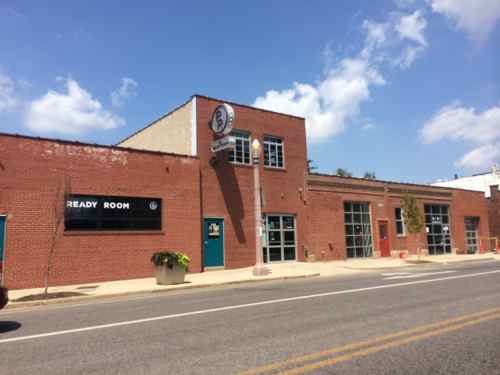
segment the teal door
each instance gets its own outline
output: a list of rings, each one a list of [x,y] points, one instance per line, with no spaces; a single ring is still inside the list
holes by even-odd
[[[4,249],[5,229],[5,216],[0,216],[0,262],[3,262],[4,253]]]
[[[220,267],[224,266],[224,221],[220,218],[204,218],[204,267]]]

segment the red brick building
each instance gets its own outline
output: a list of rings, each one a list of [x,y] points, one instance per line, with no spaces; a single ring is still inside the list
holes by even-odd
[[[395,256],[417,254],[417,249],[422,249],[421,253],[428,254],[463,253],[479,251],[479,238],[487,236],[489,232],[489,226],[486,202],[481,192],[381,181],[314,174],[307,176],[308,228],[308,244],[316,260],[329,260],[365,256]],[[417,237],[407,234],[402,213],[402,197],[409,193],[417,198],[419,207],[425,218],[425,228]]]
[[[5,284],[11,288],[41,287],[57,219],[54,213],[61,203],[66,208],[64,222],[55,235],[54,261],[49,284],[56,285],[152,276],[151,253],[162,248],[186,252],[193,259],[189,270],[196,273],[209,268],[233,268],[253,265],[255,261],[255,222],[251,143],[256,138],[262,145],[260,169],[263,205],[263,253],[265,261],[309,261],[371,256],[397,256],[401,253],[415,253],[418,245],[432,254],[477,251],[477,238],[489,234],[487,203],[481,193],[455,189],[313,174],[308,174],[305,126],[305,119],[231,103],[236,117],[231,135],[236,143],[234,149],[213,153],[209,147],[218,137],[209,126],[215,109],[223,101],[196,95],[181,106],[120,142],[118,146],[103,146],[3,134],[0,138],[0,224]],[[407,235],[401,210],[401,197],[407,193],[415,195],[427,220],[426,227],[417,240]]]
[[[50,280],[51,285],[69,284],[143,277],[151,275],[151,265],[149,259],[154,250],[167,248],[182,249],[192,257],[191,269],[195,272],[201,271],[200,237],[199,233],[200,211],[199,158],[189,157],[155,152],[139,151],[77,143],[8,135],[0,135],[0,215],[4,215],[4,283],[11,288],[29,288],[43,285],[43,277],[47,264],[47,258],[56,220],[54,209],[64,201],[63,189],[69,190],[71,194],[152,197],[163,199],[162,229],[157,231],[68,231],[62,224],[58,231]]]

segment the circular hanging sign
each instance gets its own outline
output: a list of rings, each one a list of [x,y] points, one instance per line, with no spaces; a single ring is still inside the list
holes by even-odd
[[[229,105],[224,103],[216,107],[212,117],[211,125],[211,129],[218,135],[226,135],[230,133],[233,127],[233,123],[235,117],[233,108]]]

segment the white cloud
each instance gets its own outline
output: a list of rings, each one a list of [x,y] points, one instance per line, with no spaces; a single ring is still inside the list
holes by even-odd
[[[137,96],[137,91],[138,83],[131,78],[123,77],[121,81],[121,86],[110,94],[113,107],[122,107],[128,98]]]
[[[306,117],[308,136],[311,140],[318,140],[333,136],[343,131],[346,125],[346,121],[355,117],[359,114],[361,103],[370,98],[369,86],[374,85],[383,85],[385,82],[376,69],[369,66],[368,62],[358,58],[359,59],[345,59],[340,62],[339,66],[329,72],[328,76],[322,81],[316,85],[304,84],[295,82],[292,89],[281,91],[270,90],[263,96],[256,99],[254,105],[258,107]]]
[[[413,14],[402,16],[396,24],[395,29],[399,35],[403,39],[408,39],[422,46],[427,46],[427,42],[424,33],[427,23],[423,17],[421,11],[416,10]]]
[[[93,98],[91,94],[80,86],[77,81],[70,78],[65,80],[67,92],[62,93],[51,90],[41,97],[31,102],[28,107],[26,115],[26,126],[37,133],[45,133],[50,132],[68,134],[81,134],[91,130],[103,130],[115,128],[119,126],[124,125],[125,121],[120,117],[104,109],[98,100]]]
[[[17,106],[18,103],[15,97],[15,85],[13,80],[9,76],[5,75],[0,72],[0,112],[9,110]]]
[[[399,57],[394,60],[394,64],[397,65],[403,69],[409,68],[417,58],[421,56],[427,47],[427,41],[424,33],[427,26],[427,22],[423,16],[421,11],[417,10],[412,14],[401,16],[394,26],[394,29],[401,40],[406,40],[410,42],[403,49]]]
[[[465,31],[471,40],[481,43],[484,42],[495,27],[496,23],[500,20],[500,0],[427,0],[434,12],[442,14],[452,22],[457,28]]]
[[[460,160],[455,163],[456,166],[459,167],[476,171],[484,170],[490,167],[496,163],[500,160],[500,142],[495,143],[483,145],[476,148],[464,155]]]
[[[362,24],[362,29],[365,37],[362,47],[357,54],[340,59],[327,70],[322,80],[313,84],[294,82],[290,89],[282,90],[270,90],[254,100],[254,106],[262,108],[305,117],[308,137],[309,141],[321,141],[338,134],[345,130],[349,123],[358,120],[362,105],[370,100],[372,87],[383,86],[386,82],[380,70],[386,65],[406,68],[411,65],[419,54],[415,52],[409,57],[404,57],[410,53],[405,49],[418,47],[418,52],[422,52],[427,44],[423,33],[426,25],[425,21],[419,11],[412,14],[391,13],[385,22],[379,23],[366,19]],[[398,38],[394,32],[396,25],[401,23],[405,25],[404,31],[408,34]],[[410,21],[400,21],[405,17],[410,17]]]
[[[430,119],[426,122],[421,130],[421,138],[423,142],[428,144],[443,140],[464,141],[475,144],[475,148],[455,164],[459,167],[478,170],[477,169],[489,167],[494,161],[499,159],[500,155],[500,106],[494,106],[482,112],[477,113],[474,107],[467,108],[462,106],[458,101],[442,108]]]
[[[372,54],[373,51],[382,46],[386,43],[387,39],[386,33],[387,31],[387,23],[379,23],[369,20],[364,20],[363,24],[363,28],[366,33],[365,42],[364,48],[361,53],[363,56],[367,57]]]
[[[433,143],[445,139],[470,141],[477,143],[486,143],[500,138],[500,106],[495,106],[481,113],[477,113],[473,107],[467,108],[462,106],[458,101],[439,110],[430,120],[425,123],[421,133],[422,138],[425,143]]]

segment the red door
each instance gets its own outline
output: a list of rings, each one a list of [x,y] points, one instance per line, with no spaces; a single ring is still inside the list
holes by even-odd
[[[389,238],[388,231],[388,221],[384,220],[385,221],[379,221],[379,246],[380,252],[382,257],[388,257],[391,255],[390,252]]]

